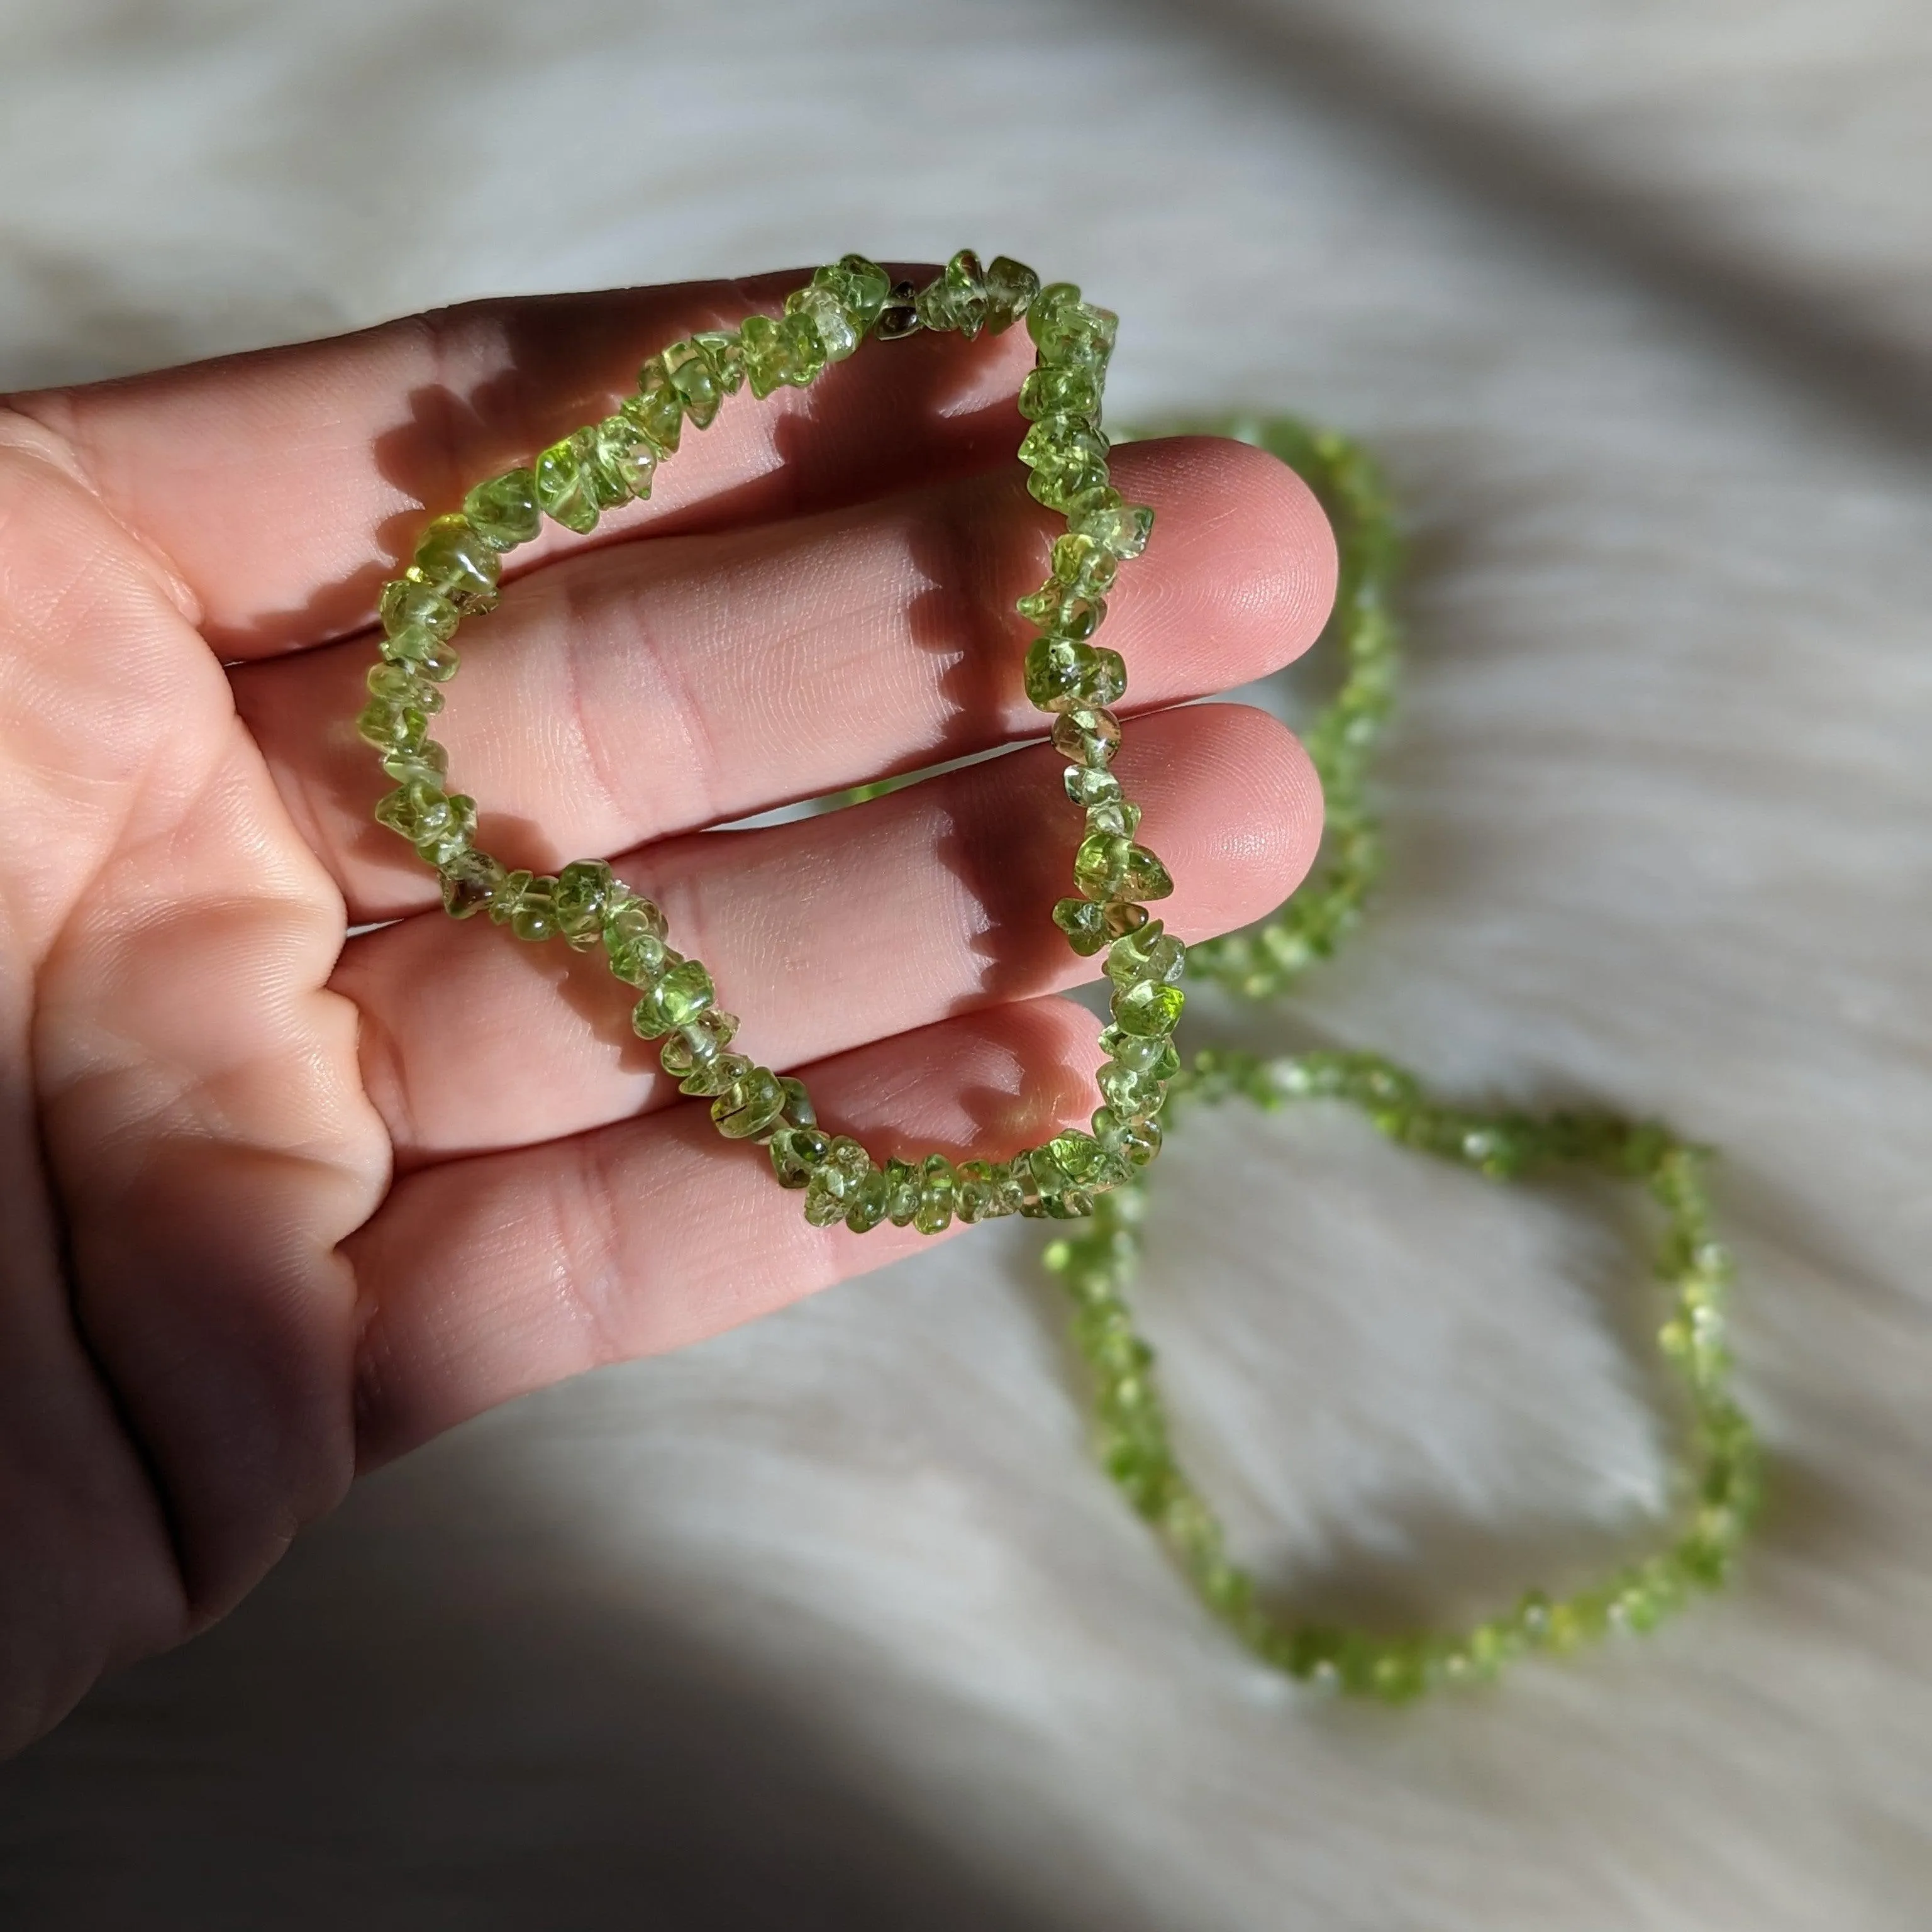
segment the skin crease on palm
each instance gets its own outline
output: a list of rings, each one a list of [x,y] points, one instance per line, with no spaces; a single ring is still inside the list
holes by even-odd
[[[646,352],[696,328],[732,324],[802,278],[475,305],[342,338],[83,388],[0,398],[0,1749],[44,1731],[106,1670],[178,1642],[227,1611],[356,1474],[496,1402],[602,1363],[689,1344],[921,1246],[912,1231],[812,1230],[756,1150],[722,1142],[629,1034],[622,990],[592,962],[436,910],[434,878],[368,814],[383,781],[353,730],[379,583],[467,484],[610,408]],[[1028,631],[1011,603],[1040,578],[1053,521],[1023,491],[1013,397],[1030,352],[1023,329],[970,345],[948,336],[868,346],[806,391],[738,400],[661,472],[657,494],[580,540],[556,530],[514,556],[501,609],[466,626],[442,735],[493,850],[537,868],[600,854],[664,904],[677,944],[707,960],[760,1060],[809,1072],[823,1117],[872,1144],[1000,1157],[1090,1113],[1097,1022],[1058,992],[1094,974],[1051,926],[1078,825],[1018,680]],[[1260,916],[1299,880],[1319,837],[1318,788],[1294,740],[1252,708],[1175,706],[1269,672],[1313,640],[1333,594],[1334,550],[1319,510],[1291,472],[1244,446],[1190,439],[1121,449],[1115,480],[1159,514],[1148,554],[1123,572],[1108,628],[1131,674],[1123,776],[1178,885],[1168,923],[1190,940]],[[704,828],[865,779],[1023,739],[1030,747],[836,814],[722,834]]]

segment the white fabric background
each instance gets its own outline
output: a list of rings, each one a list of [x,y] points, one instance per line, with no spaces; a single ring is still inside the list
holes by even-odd
[[[742,0],[732,7],[346,0],[303,6],[3,0],[0,46],[0,388],[97,375],[339,328],[464,296],[980,246],[1080,280],[1124,314],[1116,392],[1124,415],[1228,402],[1291,404],[1368,436],[1391,466],[1412,520],[1413,666],[1384,788],[1395,866],[1376,919],[1298,1005],[1302,1028],[1396,1050],[1456,1092],[1655,1109],[1724,1149],[1722,1210],[1741,1252],[1743,1382],[1772,1446],[1775,1502],[1740,1588],[1658,1636],[1400,1714],[1288,1693],[1209,1629],[1084,1457],[1079,1408],[1029,1228],[992,1231],[683,1357],[606,1374],[492,1415],[368,1484],[215,1635],[114,1682],[0,1778],[0,1908],[16,1928],[862,1928],[1477,1932],[1890,1932],[1932,1918],[1932,1300],[1926,1290],[1932,571],[1932,24],[1912,0]],[[1272,1580],[1304,1600],[1448,1616],[1640,1543],[1665,1463],[1640,1284],[1614,1202],[1484,1190],[1318,1117],[1192,1125],[1164,1165],[1146,1303],[1190,1447]]]

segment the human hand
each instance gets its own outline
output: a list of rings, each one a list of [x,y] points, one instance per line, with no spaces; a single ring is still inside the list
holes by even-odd
[[[628,1030],[624,991],[595,962],[442,916],[432,875],[368,814],[383,780],[356,733],[376,589],[425,520],[476,481],[610,407],[649,350],[775,302],[795,277],[472,306],[341,339],[0,404],[0,1750],[38,1735],[110,1667],[176,1643],[224,1612],[362,1470],[500,1400],[602,1363],[688,1344],[921,1245],[911,1231],[812,1229],[756,1148],[724,1143]],[[1028,358],[1024,329],[976,345],[930,335],[866,348],[805,392],[736,402],[662,471],[654,501],[515,552],[500,609],[464,626],[465,668],[438,727],[493,851],[538,869],[600,854],[665,908],[676,944],[706,960],[762,1062],[810,1070],[822,1116],[869,1142],[1000,1158],[1091,1112],[1096,1021],[1054,991],[1091,975],[1046,916],[1067,878],[1076,823],[1044,745],[832,814],[720,835],[705,826],[1041,733],[1019,681],[1028,632],[1012,603],[1042,577],[1050,521],[1023,490],[1012,399]],[[1291,472],[1242,445],[1194,439],[1120,450],[1116,480],[1160,516],[1148,554],[1122,574],[1107,637],[1128,658],[1136,710],[1118,766],[1178,884],[1168,923],[1190,939],[1261,916],[1300,878],[1319,834],[1318,789],[1288,734],[1251,708],[1162,709],[1268,672],[1312,640],[1332,593],[1333,551],[1319,511]]]

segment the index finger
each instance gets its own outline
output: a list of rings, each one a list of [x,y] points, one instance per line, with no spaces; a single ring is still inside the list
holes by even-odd
[[[8,404],[61,435],[114,514],[166,556],[197,602],[202,632],[226,659],[260,658],[350,634],[373,623],[377,590],[406,556],[428,514],[456,507],[467,488],[613,409],[646,356],[683,336],[774,309],[806,277],[801,271],[742,280],[561,296],[486,301],[407,318],[348,336],[232,356],[109,382],[15,396]],[[648,529],[685,531],[827,508],[1012,454],[1011,401],[1028,354],[1023,328],[988,343],[924,333],[833,366],[808,392],[784,388],[761,406],[728,407],[707,432],[688,434],[650,501],[610,514],[588,540],[553,526],[514,555],[518,572],[563,550]]]

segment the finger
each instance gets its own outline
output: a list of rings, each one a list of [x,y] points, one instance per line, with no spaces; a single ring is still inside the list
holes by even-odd
[[[482,801],[482,842],[506,861],[544,872],[573,856],[618,852],[655,837],[1041,733],[1044,721],[1024,697],[1022,670],[1032,631],[1012,605],[1043,576],[1051,520],[1026,496],[1014,466],[886,501],[724,538],[629,545],[567,561],[518,586],[484,626],[436,730],[452,752],[452,783]],[[1168,704],[1265,675],[1313,640],[1332,596],[1334,548],[1318,506],[1294,473],[1267,453],[1236,442],[1194,438],[1124,447],[1116,466],[1122,487],[1157,511],[1155,540],[1112,592],[1105,639],[1127,658],[1134,707]],[[352,727],[371,651],[363,641],[236,674],[237,695],[295,815],[365,922],[434,903],[434,878],[369,812],[387,783]]]
[[[471,304],[403,320],[346,337],[221,358],[116,382],[13,397],[9,404],[57,431],[118,518],[166,556],[198,603],[203,634],[230,659],[274,654],[370,623],[378,586],[405,559],[428,512],[454,508],[469,487],[614,408],[646,356],[700,328],[734,326],[754,310],[770,312],[806,278],[801,271],[739,281]],[[1030,350],[1022,328],[970,345],[952,335],[922,334],[874,347],[827,370],[808,392],[782,389],[762,406],[741,394],[705,434],[688,433],[650,502],[606,518],[600,540],[639,527],[687,529],[790,513],[988,459],[1010,440],[1010,402]],[[583,542],[554,529],[512,560],[518,570]]]
[[[862,1237],[805,1222],[800,1196],[777,1186],[763,1148],[721,1139],[700,1101],[565,1141],[440,1166],[402,1179],[376,1218],[347,1244],[366,1313],[358,1362],[358,1438],[362,1466],[385,1460],[493,1404],[598,1365],[683,1346],[759,1316],[822,1287],[902,1257],[931,1238],[884,1225]],[[1048,999],[958,1019],[832,1060],[809,1072],[826,1121],[860,1136],[881,1157],[891,1148],[1003,1159],[1090,1113],[1096,1020],[1072,1004]]]
[[[626,878],[664,908],[676,946],[706,961],[727,1006],[745,1016],[739,1048],[765,1064],[786,1068],[972,1010],[1090,980],[1099,963],[1074,956],[1049,916],[1053,902],[1070,890],[1070,847],[1079,820],[1061,790],[1064,760],[1044,746],[961,770],[843,812],[745,832],[698,836],[649,849],[622,865]],[[498,927],[457,926],[437,911],[352,940],[333,983],[359,1008],[363,1077],[405,1164],[573,1133],[678,1100],[676,1085],[656,1072],[656,1052],[630,1034],[626,995],[593,953],[524,944]],[[1154,909],[1187,940],[1262,917],[1288,896],[1310,863],[1321,830],[1320,789],[1304,753],[1275,719],[1247,707],[1214,704],[1168,712],[1135,723],[1114,767],[1147,813],[1142,830],[1174,873],[1177,892]]]

